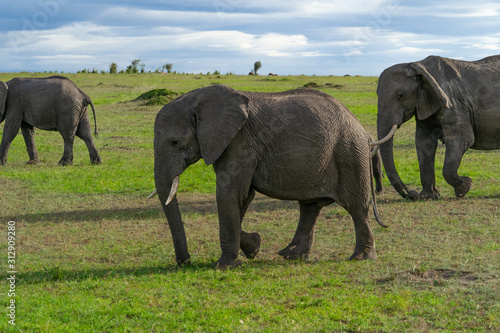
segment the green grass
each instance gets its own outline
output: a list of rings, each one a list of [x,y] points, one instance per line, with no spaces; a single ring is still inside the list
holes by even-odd
[[[75,139],[74,166],[62,167],[56,165],[62,154],[63,144],[58,132],[36,131],[36,141],[41,161],[37,166],[24,165],[28,158],[21,134],[14,140],[9,153],[9,165],[0,167],[0,219],[3,230],[0,248],[5,259],[0,277],[1,305],[5,309],[9,303],[7,277],[7,221],[16,220],[16,246],[18,278],[16,285],[16,327],[9,326],[5,313],[0,319],[0,331],[27,332],[417,332],[496,332],[500,330],[500,227],[500,192],[499,151],[468,151],[458,172],[473,178],[473,189],[464,199],[456,199],[441,174],[445,148],[439,146],[436,161],[437,186],[442,196],[441,200],[425,202],[404,202],[384,180],[384,193],[378,196],[379,210],[389,229],[380,228],[372,219],[379,257],[375,262],[347,262],[354,247],[354,231],[350,216],[336,204],[324,208],[318,220],[315,241],[309,261],[284,261],[276,253],[291,240],[297,224],[298,212],[296,203],[279,201],[258,195],[250,207],[243,224],[244,230],[259,232],[263,241],[261,251],[255,260],[243,259],[243,267],[228,271],[216,271],[212,265],[220,254],[214,171],[200,160],[182,175],[179,199],[184,219],[193,266],[180,268],[176,266],[172,240],[158,201],[145,199],[154,187],[153,168],[153,127],[155,115],[162,106],[147,106],[133,99],[153,89],[167,89],[180,93],[216,83],[224,83],[237,89],[270,92],[298,88],[312,81],[348,106],[372,135],[376,134],[376,77],[357,77],[153,75],[68,74],[95,101],[100,135],[95,141],[104,163],[98,166],[90,165],[87,149],[81,140]],[[411,189],[419,189],[420,183],[414,141],[414,121],[409,121],[396,133],[395,158],[400,175]],[[36,75],[2,73],[0,80],[5,81],[17,75]]]

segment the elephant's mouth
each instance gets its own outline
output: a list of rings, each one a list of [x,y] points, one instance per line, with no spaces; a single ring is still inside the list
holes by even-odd
[[[403,118],[401,122],[398,126],[398,128],[404,123],[410,120],[416,113],[416,109],[407,109],[403,111]]]

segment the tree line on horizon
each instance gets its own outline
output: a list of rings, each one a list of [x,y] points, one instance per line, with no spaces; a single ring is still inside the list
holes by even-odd
[[[99,73],[122,74],[129,74],[146,73],[145,68],[145,64],[139,59],[134,59],[131,63],[126,69],[118,71],[118,67],[117,63],[113,62],[109,65],[109,71],[93,69],[85,69],[77,71],[77,73],[91,73],[95,74]],[[172,71],[174,63],[167,63],[159,67],[153,73],[171,73],[178,74],[174,71]],[[253,70],[250,71],[249,75],[258,75],[258,70],[262,67],[262,63],[260,61],[256,61],[254,64]],[[216,70],[211,74],[216,75],[220,75],[220,71]],[[148,73],[152,73],[151,69]],[[228,73],[230,75],[234,73]]]

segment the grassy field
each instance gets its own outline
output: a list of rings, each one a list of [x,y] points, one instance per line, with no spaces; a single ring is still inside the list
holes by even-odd
[[[300,87],[312,82],[345,104],[372,135],[376,134],[376,77],[350,77],[173,75],[145,74],[132,75],[90,74],[66,74],[95,102],[100,136],[95,140],[103,161],[103,165],[91,166],[84,142],[75,139],[74,166],[62,167],[57,165],[63,150],[63,141],[57,132],[37,131],[36,140],[41,162],[35,166],[24,165],[28,158],[21,133],[14,141],[9,154],[9,164],[0,168],[0,205],[2,269],[0,286],[2,313],[0,331],[33,332],[498,332],[500,328],[500,151],[468,151],[458,172],[473,178],[473,188],[465,198],[456,199],[441,175],[444,148],[439,146],[436,163],[437,185],[443,199],[427,202],[404,202],[385,180],[384,193],[378,196],[379,210],[389,229],[383,229],[372,219],[378,254],[378,261],[348,262],[355,241],[352,221],[345,210],[336,205],[324,208],[317,224],[315,243],[309,261],[285,261],[276,253],[291,241],[298,219],[298,204],[257,196],[245,218],[244,230],[260,232],[263,241],[261,251],[255,260],[243,259],[244,265],[236,270],[219,271],[212,268],[220,253],[215,196],[215,178],[212,168],[201,161],[189,168],[182,177],[179,199],[184,219],[193,265],[181,268],[176,266],[171,236],[158,200],[145,200],[153,188],[153,122],[161,106],[148,106],[133,100],[146,91],[163,87],[180,93],[219,82],[243,90],[275,92]],[[417,189],[420,185],[414,141],[414,121],[409,121],[396,133],[395,157],[400,175],[410,188]],[[14,297],[10,295],[8,256],[8,221],[15,221],[16,280]],[[15,302],[15,326],[9,324],[8,306],[13,298]],[[13,77],[36,75],[0,73],[0,80],[6,81]]]

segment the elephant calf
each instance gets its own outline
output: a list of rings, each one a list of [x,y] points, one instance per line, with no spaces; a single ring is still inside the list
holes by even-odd
[[[101,159],[92,138],[91,128],[87,113],[87,105],[91,105],[94,116],[95,132],[97,136],[97,128],[94,105],[89,97],[84,93],[69,79],[59,76],[53,76],[46,78],[15,78],[5,83],[0,81],[0,124],[5,118],[5,122],[0,149],[0,164],[6,164],[8,151],[11,143],[21,128],[29,157],[28,165],[38,163],[38,155],[34,140],[34,128],[52,131],[59,131],[64,141],[64,152],[59,164],[64,165],[73,164],[73,144],[75,135],[79,137],[86,143],[90,156],[91,164],[101,164]]]
[[[278,253],[284,257],[291,259],[307,258],[313,243],[315,223],[322,207],[336,202],[349,212],[354,222],[356,241],[354,252],[349,259],[376,259],[375,241],[369,222],[370,192],[373,196],[374,211],[377,221],[381,224],[376,210],[370,152],[371,139],[354,115],[336,99],[324,93],[309,89],[301,89],[278,93],[264,93],[237,91],[220,84],[192,91],[167,104],[157,115],[154,129],[155,184],[158,194],[171,230],[178,265],[190,261],[183,224],[175,195],[179,181],[179,177],[188,166],[203,158],[207,165],[213,164],[216,175],[217,189],[217,201],[220,229],[221,256],[216,263],[219,268],[239,265],[238,254],[240,247],[247,258],[253,258],[260,250],[260,236],[256,233],[246,233],[241,228],[241,223],[248,207],[257,191],[271,197],[286,200],[298,200],[300,208],[300,217],[295,235],[289,245]]]

